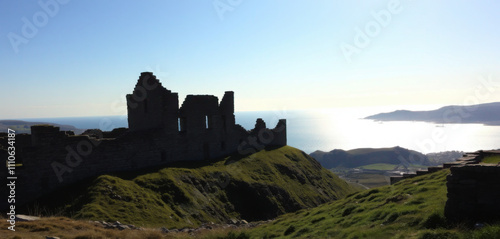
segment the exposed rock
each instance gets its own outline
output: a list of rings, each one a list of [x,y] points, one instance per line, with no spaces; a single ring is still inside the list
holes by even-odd
[[[119,225],[116,227],[120,230],[130,229],[131,228],[126,225]]]
[[[40,220],[40,217],[35,216],[31,216],[27,215],[17,214],[16,217],[16,221],[31,221]]]
[[[238,220],[233,218],[229,220],[228,223],[229,224],[237,224],[238,222]]]
[[[159,231],[160,230],[164,233],[180,233],[178,232],[187,233],[193,233],[198,232],[202,230],[210,230],[218,228],[226,229],[231,228],[229,229],[246,228],[252,228],[260,225],[263,224],[272,222],[274,220],[261,221],[249,222],[245,220],[232,219],[226,224],[214,224],[213,222],[207,223],[202,224],[200,227],[196,228],[192,228],[172,229],[170,230],[165,227],[160,228]]]
[[[94,221],[95,224],[100,225],[106,229],[110,229],[125,230],[142,230],[142,228],[136,226],[131,224],[123,224],[118,221],[113,222],[113,223],[102,221]]]

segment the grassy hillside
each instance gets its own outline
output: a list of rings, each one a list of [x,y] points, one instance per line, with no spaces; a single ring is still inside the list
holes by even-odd
[[[430,165],[432,164],[426,156],[418,152],[398,147],[394,147],[392,148],[363,148],[346,151],[342,150],[333,150],[329,152],[316,151],[310,154],[313,157],[321,163],[327,169],[342,167],[343,168],[354,168],[368,165],[379,164],[406,165],[404,166],[417,165]]]
[[[161,228],[142,228],[139,230],[129,230],[107,229],[97,223],[86,220],[76,220],[64,217],[52,217],[42,218],[36,221],[31,221],[17,222],[15,227],[16,231],[14,232],[6,229],[10,224],[0,214],[0,238],[5,239],[41,239],[51,237],[58,237],[62,239],[190,239],[195,238],[216,239],[231,238],[235,239],[243,229],[233,228],[224,228],[219,225],[212,225],[212,229],[203,228],[190,232],[189,231],[164,233]],[[245,239],[245,237],[240,236],[239,239]]]
[[[487,156],[489,157],[485,157],[482,161],[482,163],[496,164],[500,163],[500,156]]]
[[[387,239],[391,238],[446,239],[500,239],[500,223],[485,226],[480,229],[472,229],[462,225],[449,225],[443,217],[444,206],[446,201],[446,180],[449,170],[443,170],[435,173],[404,180],[394,185],[351,194],[343,199],[324,204],[314,208],[300,210],[294,213],[289,213],[279,216],[276,220],[251,229],[214,228],[214,230],[203,230],[193,233],[163,233],[157,228],[146,228],[140,231],[122,231],[98,228],[94,223],[83,220],[76,221],[65,218],[49,218],[33,222],[18,222],[17,232],[13,233],[0,229],[0,237],[11,238],[36,238],[48,235],[55,235],[64,238],[205,238],[215,239],[230,238],[352,238],[380,238]],[[0,226],[5,229],[8,223],[3,219]]]
[[[390,164],[379,163],[375,164],[371,164],[362,166],[360,168],[364,169],[375,170],[392,170],[398,166],[399,165]]]
[[[142,226],[165,226],[169,228],[195,227],[204,222],[225,222],[230,219],[235,218],[249,220],[259,220],[270,219],[285,213],[316,206],[329,201],[342,198],[355,190],[332,173],[325,169],[314,159],[298,149],[286,146],[278,148],[263,150],[252,155],[244,157],[237,155],[231,156],[219,161],[186,163],[174,165],[157,171],[139,175],[103,175],[86,184],[54,194],[48,200],[65,194],[65,199],[58,200],[55,206],[62,207],[63,214],[76,218],[97,220],[114,221]],[[48,205],[44,201],[41,205]]]
[[[500,238],[500,226],[489,226],[481,230],[473,231],[448,225],[443,215],[446,198],[446,177],[450,170],[443,170],[438,172],[402,181],[392,186],[387,186],[353,194],[341,200],[322,205],[316,208],[306,210],[302,210],[292,214],[287,214],[280,217],[272,223],[261,226],[248,232],[252,238],[270,238],[274,237],[287,238]]]

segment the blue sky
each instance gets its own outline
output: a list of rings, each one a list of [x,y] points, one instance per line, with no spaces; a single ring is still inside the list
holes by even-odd
[[[0,107],[0,119],[18,118],[117,115],[125,114],[125,94],[131,93],[141,71],[152,71],[168,89],[179,93],[181,103],[186,94],[212,94],[221,97],[226,90],[235,91],[236,111],[299,109],[343,107],[434,105],[463,104],[500,101],[500,30],[500,1],[420,1],[400,0],[370,1],[224,0],[128,1],[66,0],[10,1],[0,2]],[[356,53],[346,54],[346,46],[354,47]]]

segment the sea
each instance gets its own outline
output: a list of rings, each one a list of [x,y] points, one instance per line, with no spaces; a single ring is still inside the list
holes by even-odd
[[[274,128],[280,119],[287,119],[287,144],[309,153],[319,150],[327,152],[336,149],[349,150],[359,148],[381,148],[398,146],[424,153],[438,152],[455,150],[469,152],[480,150],[500,149],[500,126],[490,126],[479,124],[439,124],[424,122],[401,121],[397,122],[379,122],[362,118],[381,112],[375,108],[337,108],[333,109],[291,110],[235,112],[236,123],[249,130],[255,127],[256,118],[261,118],[265,121],[268,128]],[[128,127],[127,116],[94,116],[92,117],[37,118],[21,119],[28,121],[47,122],[74,126],[81,129],[93,129],[97,128],[107,131],[120,127]]]

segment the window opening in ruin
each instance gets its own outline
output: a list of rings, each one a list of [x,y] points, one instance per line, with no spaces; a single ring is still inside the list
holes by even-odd
[[[225,151],[226,149],[226,145],[224,141],[221,141],[221,151]]]
[[[206,123],[205,121],[206,125],[205,124],[206,128],[207,130],[209,127],[209,125],[208,116],[205,117]]]

